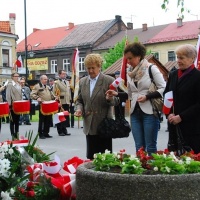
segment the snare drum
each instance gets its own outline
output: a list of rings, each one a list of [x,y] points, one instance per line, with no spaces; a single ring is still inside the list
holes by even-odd
[[[58,102],[54,100],[52,101],[43,101],[41,104],[40,110],[43,115],[50,115],[54,114],[58,112]]]
[[[22,100],[18,101],[14,101],[12,105],[13,109],[13,112],[16,114],[29,114],[30,112],[30,101],[28,100]]]
[[[9,114],[9,106],[8,102],[1,102],[0,105],[0,118],[5,117],[7,117]]]

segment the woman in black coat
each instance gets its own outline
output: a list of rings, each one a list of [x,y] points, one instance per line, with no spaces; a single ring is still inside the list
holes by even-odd
[[[181,132],[184,140],[185,144],[191,147],[194,151],[194,153],[200,153],[200,71],[197,70],[194,65],[194,62],[197,56],[197,52],[194,46],[189,44],[185,44],[180,46],[176,49],[177,61],[179,67],[180,68],[170,73],[166,88],[164,94],[170,91],[174,92],[173,93],[173,98],[174,102],[169,115],[167,116],[169,127],[169,145],[168,143],[169,150],[177,151],[177,138],[176,131],[177,126],[179,126]]]

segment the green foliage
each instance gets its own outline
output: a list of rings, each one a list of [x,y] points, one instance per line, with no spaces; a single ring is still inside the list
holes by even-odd
[[[190,13],[190,10],[186,9],[184,5],[185,1],[186,0],[177,0],[177,6],[179,9],[178,17],[182,19],[184,19],[184,14],[185,12]],[[161,8],[166,11],[168,11],[168,8],[169,0],[163,0],[163,4],[162,2]]]
[[[125,46],[126,38],[123,38],[122,41],[117,43],[114,47],[115,48],[110,48],[107,53],[105,53],[102,55],[104,59],[103,67],[102,65],[103,70],[107,69],[109,67],[119,59],[122,57],[123,57],[123,53]]]

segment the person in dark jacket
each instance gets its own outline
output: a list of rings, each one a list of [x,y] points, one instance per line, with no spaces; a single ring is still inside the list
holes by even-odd
[[[167,116],[169,129],[169,142],[173,141],[173,147],[168,142],[168,146],[172,147],[171,151],[172,150],[176,152],[178,147],[177,144],[176,128],[178,125],[182,134],[185,145],[189,146],[193,149],[194,153],[200,153],[200,71],[197,70],[194,65],[194,62],[197,56],[196,48],[192,45],[188,44],[183,44],[185,45],[178,46],[176,50],[177,60],[178,65],[179,69],[173,71],[169,74],[169,78],[164,93],[165,94],[171,90],[173,94],[173,106],[170,112]]]

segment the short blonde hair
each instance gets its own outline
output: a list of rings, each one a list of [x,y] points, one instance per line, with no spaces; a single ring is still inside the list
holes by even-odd
[[[178,54],[184,55],[189,58],[193,58],[196,59],[197,55],[197,51],[195,47],[193,45],[189,44],[183,44],[185,45],[181,45],[176,48],[175,53]]]
[[[88,54],[85,59],[84,62],[86,68],[89,66],[93,65],[94,64],[95,64],[99,67],[101,67],[103,63],[103,60],[100,54]]]

